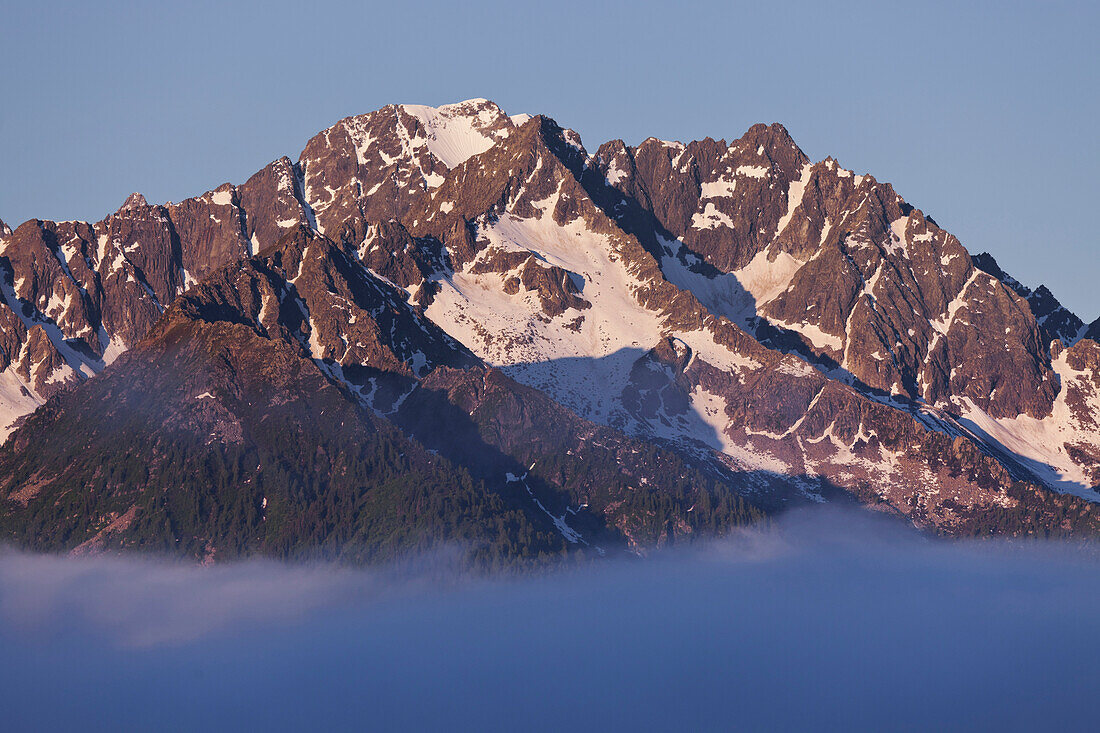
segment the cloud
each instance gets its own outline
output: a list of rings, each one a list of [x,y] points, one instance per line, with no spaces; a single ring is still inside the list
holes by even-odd
[[[12,728],[229,728],[540,729],[889,728],[1080,728],[1092,719],[1093,688],[1100,668],[1100,560],[1094,546],[1044,543],[945,542],[922,537],[891,521],[858,512],[793,512],[777,525],[635,561],[611,561],[534,577],[491,580],[449,577],[433,559],[415,568],[368,570],[258,562],[207,568],[146,560],[107,558],[77,559],[9,553],[0,557],[0,697]]]

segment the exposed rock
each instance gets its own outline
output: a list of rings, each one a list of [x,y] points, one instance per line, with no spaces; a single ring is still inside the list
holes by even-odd
[[[1040,328],[1045,343],[1049,344],[1053,339],[1058,339],[1067,345],[1072,344],[1082,335],[1085,324],[1075,315],[1066,309],[1043,284],[1032,290],[1004,272],[989,253],[981,253],[971,257],[975,266],[993,276],[1008,286],[1027,302]]]
[[[448,170],[507,136],[515,125],[495,104],[484,100],[470,100],[436,109],[412,105],[391,105],[372,113],[346,118],[308,141],[299,159],[305,197],[312,204],[320,231],[334,232],[348,219],[358,216],[370,221],[403,220],[421,193],[439,186]]]
[[[130,194],[120,207],[119,212],[142,208],[148,206],[148,204],[144,196],[140,192],[135,192]]]
[[[1086,329],[1083,337],[1095,341],[1100,342],[1100,318],[1091,323]]]

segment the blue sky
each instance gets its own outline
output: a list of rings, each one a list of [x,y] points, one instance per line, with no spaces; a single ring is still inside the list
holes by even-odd
[[[11,226],[31,217],[98,220],[136,189],[153,201],[178,200],[229,181],[240,182],[280,154],[296,158],[308,137],[340,118],[395,102],[438,104],[473,97],[491,97],[510,113],[543,112],[579,131],[590,150],[606,139],[737,137],[754,122],[782,122],[812,159],[833,155],[845,166],[892,183],[905,198],[957,235],[972,252],[991,251],[1007,271],[1032,286],[1042,282],[1087,321],[1100,315],[1096,224],[1100,58],[1092,36],[1100,23],[1100,3],[822,3],[818,2],[752,3],[521,3],[179,2],[173,4],[44,2],[20,3],[4,0],[0,36],[0,215]]]

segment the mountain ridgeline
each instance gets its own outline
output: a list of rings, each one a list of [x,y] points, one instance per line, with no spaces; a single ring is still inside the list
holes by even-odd
[[[589,153],[576,133],[543,116],[509,115],[487,100],[435,107],[396,105],[340,121],[307,142],[296,163],[281,157],[240,185],[226,184],[185,202],[151,205],[138,193],[97,223],[32,220],[0,232],[0,541],[34,550],[97,552],[136,549],[214,561],[252,556],[369,562],[437,548],[455,548],[475,566],[498,567],[646,551],[759,522],[788,507],[825,502],[860,504],[945,535],[1093,535],[1100,527],[1100,323],[1084,324],[1041,285],[1033,289],[1004,273],[990,254],[975,255],[885,183],[805,156],[781,125],[755,125],[737,140],[609,142]]]

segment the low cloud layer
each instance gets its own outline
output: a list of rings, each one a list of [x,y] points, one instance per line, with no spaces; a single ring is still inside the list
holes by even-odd
[[[191,729],[204,728],[291,729],[777,729],[1080,728],[1091,724],[1100,662],[1100,560],[1094,547],[1040,543],[951,543],[927,540],[881,518],[816,510],[791,514],[775,527],[637,561],[613,561],[527,579],[446,580],[430,560],[420,570],[355,570],[258,562],[207,568],[147,560],[0,555],[0,693],[6,729]]]

